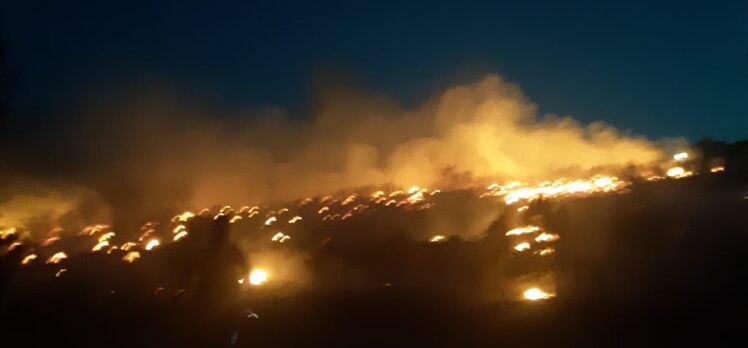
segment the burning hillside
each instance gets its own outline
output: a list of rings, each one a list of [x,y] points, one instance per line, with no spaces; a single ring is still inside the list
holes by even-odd
[[[169,108],[155,118],[135,117],[133,124],[122,124],[127,134],[101,130],[95,117],[74,130],[86,144],[60,143],[76,156],[57,181],[34,157],[19,157],[28,150],[21,141],[9,156],[16,169],[7,172],[0,203],[4,314],[19,318],[14,327],[39,326],[65,338],[77,330],[78,310],[112,312],[93,315],[126,319],[90,324],[103,330],[133,329],[133,337],[114,339],[125,331],[101,339],[112,344],[130,345],[146,337],[157,337],[165,343],[210,342],[218,337],[249,345],[291,341],[272,333],[287,330],[301,335],[310,321],[321,333],[309,342],[324,342],[337,324],[353,331],[360,325],[394,320],[386,335],[400,335],[400,323],[416,331],[425,323],[454,334],[460,323],[470,322],[476,344],[493,337],[491,319],[508,329],[537,321],[545,325],[566,315],[577,305],[585,310],[580,320],[558,326],[577,333],[591,323],[590,305],[621,306],[654,299],[670,306],[666,285],[674,287],[673,304],[681,305],[691,289],[683,279],[658,279],[672,264],[694,265],[692,239],[713,241],[704,235],[704,221],[740,232],[748,222],[740,215],[703,206],[707,200],[722,202],[736,212],[745,211],[740,168],[700,149],[663,156],[671,147],[620,134],[601,123],[584,127],[569,118],[536,116],[536,107],[514,86],[493,75],[473,84],[451,88],[416,109],[407,110],[381,98],[335,89],[315,102],[311,124],[271,116],[244,127],[222,126],[189,115],[177,120]],[[436,315],[455,316],[433,324],[427,318]],[[165,323],[167,333],[153,333],[155,323]],[[35,316],[57,314],[38,325]],[[644,297],[626,283],[652,292]],[[353,321],[342,323],[338,316],[351,314]],[[18,173],[26,170],[34,174],[21,180]],[[351,343],[343,333],[335,341]],[[90,147],[90,143],[106,143],[112,146]],[[182,337],[177,333],[194,329],[194,333]],[[516,335],[533,330],[521,326]],[[345,306],[338,312],[327,306]]]

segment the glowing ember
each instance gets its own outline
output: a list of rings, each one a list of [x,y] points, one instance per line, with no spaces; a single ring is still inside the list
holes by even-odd
[[[59,277],[63,275],[66,271],[67,273],[67,269],[63,268],[63,269],[58,270],[55,275],[55,277]]]
[[[273,216],[269,218],[265,221],[265,225],[268,226],[272,224],[273,222],[277,221],[277,218]]]
[[[531,245],[527,242],[522,242],[524,243],[520,243],[515,246],[514,247],[515,250],[521,252],[522,252],[531,248]]]
[[[725,168],[724,166],[718,166],[710,168],[710,172],[713,173],[722,172],[726,169]]]
[[[66,253],[62,252],[57,252],[49,258],[46,262],[48,264],[57,264],[61,262],[63,260],[67,258],[67,257]]]
[[[445,236],[439,235],[434,235],[429,241],[433,243],[436,242],[440,242],[445,240],[446,238]]]
[[[296,215],[298,216],[295,216],[287,222],[290,224],[293,224],[303,219],[301,218],[303,217]]]
[[[250,274],[248,278],[250,284],[258,286],[259,285],[261,285],[267,281],[268,277],[268,275],[266,271],[261,269],[254,269]]]
[[[687,159],[688,159],[689,156],[687,152],[679,152],[681,153],[676,153],[673,157],[674,160],[677,161],[683,161]]]
[[[149,251],[155,248],[160,245],[160,241],[159,240],[154,238],[155,239],[152,239],[146,244],[145,249]]]
[[[517,212],[523,212],[528,210],[530,206],[524,205],[522,206],[518,208],[517,207]]]
[[[537,288],[530,288],[523,292],[523,294],[524,298],[528,300],[535,301],[537,300],[548,299],[554,296],[552,295],[547,293]]]
[[[517,235],[528,234],[540,231],[540,227],[530,225],[530,226],[521,227],[515,228],[507,232],[506,231],[506,236]]]
[[[140,253],[136,251],[131,251],[133,252],[128,252],[127,254],[123,256],[122,261],[130,263],[132,263],[141,257]]]

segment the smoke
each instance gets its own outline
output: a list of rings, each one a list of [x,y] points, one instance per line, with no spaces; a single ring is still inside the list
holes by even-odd
[[[255,110],[238,115],[219,112],[160,90],[121,93],[114,98],[95,98],[50,137],[18,139],[6,154],[10,165],[1,174],[8,180],[22,176],[46,180],[60,180],[98,193],[112,208],[115,225],[129,227],[149,218],[166,216],[182,209],[228,204],[239,205],[281,201],[369,186],[459,187],[487,180],[543,180],[563,176],[580,176],[599,171],[616,172],[628,166],[650,163],[661,158],[661,151],[648,140],[623,134],[602,123],[583,125],[569,117],[551,115],[539,116],[536,107],[517,86],[496,75],[487,75],[481,80],[447,89],[415,108],[406,108],[381,95],[339,84],[319,86],[314,92],[306,118],[293,118],[280,109]],[[9,201],[9,190],[0,191],[0,202]],[[3,212],[15,208],[5,204]],[[56,155],[50,161],[49,152]]]

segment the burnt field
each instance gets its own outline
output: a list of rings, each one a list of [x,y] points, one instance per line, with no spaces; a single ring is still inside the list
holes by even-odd
[[[303,206],[276,216],[304,216],[304,227],[284,226],[288,240],[268,239],[275,231],[264,217],[228,223],[221,218],[195,216],[186,225],[191,234],[183,240],[146,251],[135,262],[122,262],[124,251],[72,253],[61,262],[21,264],[25,251],[17,247],[3,255],[2,296],[3,340],[14,346],[42,346],[68,344],[75,346],[312,346],[612,346],[689,344],[695,338],[709,340],[741,337],[740,322],[745,315],[746,261],[744,251],[748,237],[748,205],[746,180],[723,173],[672,180],[635,183],[622,192],[533,201],[520,213],[489,198],[481,198],[468,191],[446,192],[429,201],[430,208],[380,207],[345,220],[327,221],[308,219]],[[492,216],[486,228],[470,235],[447,234],[443,240],[429,242],[430,220],[452,211],[453,232],[486,214]],[[540,225],[556,237],[544,242],[536,234],[506,235],[516,225]],[[265,268],[267,280],[245,279],[247,272],[259,265]],[[531,300],[524,292],[534,286],[548,296]],[[515,245],[528,240],[529,250],[518,251]],[[76,237],[61,240],[73,251]],[[320,209],[313,202],[308,213],[313,215]],[[6,247],[13,242],[12,236],[2,241]]]

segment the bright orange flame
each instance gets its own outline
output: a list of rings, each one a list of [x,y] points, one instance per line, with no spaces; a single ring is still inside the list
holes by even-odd
[[[560,238],[559,237],[557,234],[542,233],[536,237],[535,240],[537,242],[547,242],[554,241]]]
[[[539,255],[544,256],[553,254],[556,251],[552,248],[548,248],[541,250],[539,253]]]
[[[103,241],[101,241],[95,245],[92,249],[92,252],[96,252],[101,250],[106,247],[109,246],[109,242],[105,240]]]
[[[135,261],[141,257],[140,253],[136,251],[132,251],[123,256],[122,261],[130,263],[136,262]]]
[[[531,245],[527,242],[523,242],[518,244],[513,248],[517,251],[522,252],[531,248]]]
[[[186,211],[176,216],[171,220],[175,222],[177,221],[186,222],[193,218],[195,215],[195,214],[189,211]]]
[[[35,254],[29,254],[22,259],[21,264],[22,265],[26,265],[33,261],[37,259],[37,255]]]
[[[62,252],[57,252],[49,258],[46,262],[48,264],[57,264],[61,262],[62,260],[67,259],[67,257],[66,253]]]
[[[429,241],[433,243],[436,242],[440,242],[445,240],[446,238],[445,236],[439,235],[434,235]]]
[[[682,152],[674,154],[673,159],[676,161],[683,161],[687,159],[688,159],[689,156],[687,152]]]
[[[530,225],[528,226],[515,228],[507,232],[506,231],[506,236],[517,235],[528,234],[540,231],[540,227]]]
[[[159,240],[154,238],[155,239],[152,239],[146,244],[145,249],[149,251],[159,246],[160,245],[160,241]]]
[[[554,296],[543,291],[538,288],[533,287],[528,289],[523,292],[523,295],[525,299],[533,301],[551,298]]]
[[[250,274],[248,278],[250,284],[258,286],[259,285],[261,285],[267,281],[268,277],[268,275],[266,271],[261,269],[254,269]]]
[[[188,232],[186,231],[182,231],[173,236],[173,241],[175,241],[175,242],[180,240],[181,239],[182,239],[188,235]]]
[[[270,239],[275,242],[283,243],[287,240],[292,238],[291,237],[281,232],[278,232]]]
[[[673,178],[681,178],[690,176],[694,173],[687,171],[682,167],[674,167],[669,169],[666,173],[667,176]]]
[[[0,239],[6,239],[11,236],[16,234],[17,230],[16,228],[12,227],[10,228],[4,229],[0,229]]]

